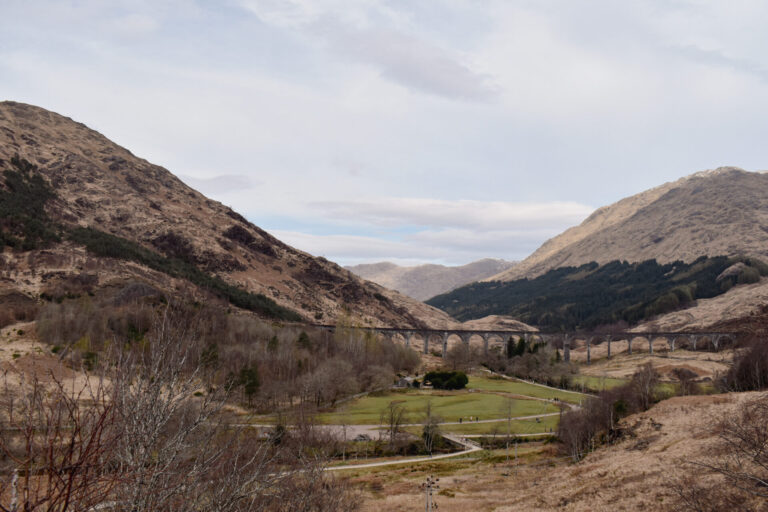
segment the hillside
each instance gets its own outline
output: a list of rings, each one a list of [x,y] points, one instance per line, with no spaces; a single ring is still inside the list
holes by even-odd
[[[493,315],[509,315],[526,323],[551,330],[589,328],[621,322],[631,325],[690,305],[699,299],[706,299],[726,294],[732,289],[760,281],[760,275],[768,275],[768,265],[755,258],[702,257],[690,263],[676,262],[660,264],[653,260],[637,263],[614,261],[601,266],[594,262],[576,267],[562,267],[551,270],[535,278],[501,282],[477,282],[430,299],[428,303],[445,311],[462,321]]]
[[[422,301],[454,289],[470,282],[479,281],[513,267],[516,263],[495,259],[487,258],[460,266],[448,266],[429,264],[405,267],[388,262],[350,266],[346,268],[357,275],[387,288],[398,291],[408,296]]]
[[[222,300],[269,317],[331,323],[341,315],[351,315],[370,325],[418,325],[441,326],[454,323],[448,316],[419,302],[363,280],[335,264],[290,247],[225,206],[191,189],[167,170],[143,160],[84,125],[38,107],[3,101],[0,105],[0,205],[4,210],[0,241],[5,247],[0,255],[0,304],[13,304],[17,321],[26,319],[38,296],[54,300],[141,285],[167,292],[182,292],[197,300]]]
[[[742,254],[764,257],[768,254],[768,174],[752,172],[726,166],[716,170],[700,172],[621,200],[609,206],[600,208],[582,223],[549,240],[530,256],[514,267],[487,279],[506,281],[527,277],[535,277],[551,269],[566,266],[577,266],[594,261],[601,264],[616,260],[635,262],[656,259],[660,264],[679,260],[690,262],[701,256],[734,255]]]
[[[391,469],[388,474],[376,473],[355,475],[356,481],[367,484],[365,511],[394,511],[415,509],[424,499],[420,486],[428,474],[439,474],[441,491],[436,498],[441,511],[492,510],[497,512],[566,510],[571,512],[674,510],[764,510],[764,499],[730,508],[719,508],[705,491],[698,496],[708,502],[686,507],[681,503],[680,489],[711,488],[727,490],[724,479],[691,462],[713,463],[727,451],[715,425],[719,420],[733,415],[744,402],[766,397],[764,391],[721,395],[676,397],[660,402],[647,411],[624,418],[620,424],[625,436],[614,444],[601,447],[576,464],[550,458],[549,464],[535,460],[530,464],[523,456],[519,466],[501,461],[483,466],[482,460],[437,464],[421,471],[410,467]]]

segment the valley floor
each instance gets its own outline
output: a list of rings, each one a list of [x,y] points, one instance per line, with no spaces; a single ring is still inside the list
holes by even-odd
[[[578,463],[558,459],[553,446],[537,444],[521,445],[519,466],[505,462],[504,450],[469,455],[461,459],[450,459],[420,466],[387,468],[349,473],[350,479],[364,489],[364,511],[377,512],[418,510],[423,504],[423,492],[419,487],[428,474],[440,477],[440,490],[436,497],[440,511],[480,511],[509,512],[523,510],[610,511],[659,510],[670,509],[676,496],[672,486],[685,471],[686,462],[702,459],[709,455],[715,439],[709,428],[711,422],[731,413],[739,402],[757,397],[759,392],[721,395],[677,397],[661,402],[646,412],[629,417],[623,423],[629,433],[618,443],[600,448]]]

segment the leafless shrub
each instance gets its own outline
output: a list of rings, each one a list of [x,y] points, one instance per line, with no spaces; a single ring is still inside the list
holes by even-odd
[[[712,431],[717,437],[717,441],[709,451],[711,457],[689,461],[684,465],[685,473],[670,485],[676,497],[678,509],[697,511],[732,510],[756,511],[768,509],[768,394],[759,398],[743,403],[735,413],[722,418],[713,425]]]
[[[673,376],[678,380],[679,388],[679,394],[683,396],[699,394],[700,392],[700,387],[694,380],[699,376],[694,372],[686,368],[675,368],[672,372]]]
[[[88,379],[66,383],[50,375],[50,382],[44,383],[35,375],[26,375],[15,372],[6,372],[3,377],[0,407],[0,451],[2,455],[0,489],[0,511],[50,511],[85,510],[104,502],[117,482],[114,474],[105,467],[117,435],[114,408],[109,399],[104,381],[100,379]]]
[[[324,453],[309,448],[304,437],[296,436],[295,443],[277,443],[260,440],[252,429],[228,421],[224,411],[230,389],[214,384],[201,356],[204,341],[198,335],[201,320],[185,310],[168,307],[146,337],[133,344],[114,343],[101,360],[105,377],[92,389],[93,376],[81,378],[86,384],[82,391],[53,380],[52,390],[34,382],[31,387],[8,384],[2,405],[0,447],[5,455],[0,469],[4,472],[0,494],[0,510],[80,511],[102,509],[118,512],[180,511],[215,512],[306,510],[353,510],[357,503],[344,484],[334,481],[323,471]]]
[[[686,473],[675,477],[667,485],[674,497],[671,509],[679,511],[704,512],[719,512],[727,510],[740,510],[746,512],[756,509],[746,508],[745,498],[736,494],[724,486],[722,481],[709,479],[696,478],[691,474]]]
[[[558,436],[562,443],[562,451],[575,461],[580,459],[597,444],[611,441],[620,434],[615,428],[619,420],[626,415],[646,410],[656,401],[655,388],[660,378],[650,363],[639,368],[628,384],[602,392],[598,395],[590,398],[583,404],[581,409],[569,411],[562,415],[558,428]]]
[[[380,423],[384,426],[384,430],[387,435],[390,450],[394,450],[398,440],[402,432],[402,426],[406,421],[406,410],[403,401],[391,401],[381,413],[380,418]]]
[[[735,352],[733,364],[720,383],[721,388],[725,391],[738,391],[759,390],[768,388],[768,343],[763,336],[755,336],[748,342],[746,347]]]

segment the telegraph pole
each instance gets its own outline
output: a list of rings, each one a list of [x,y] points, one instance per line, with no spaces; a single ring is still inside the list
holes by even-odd
[[[438,484],[439,478],[434,478],[436,477],[430,475],[427,478],[425,483],[421,484],[421,488],[425,491],[425,512],[432,512],[438,508],[437,504],[432,502],[433,491],[439,489],[439,485]]]

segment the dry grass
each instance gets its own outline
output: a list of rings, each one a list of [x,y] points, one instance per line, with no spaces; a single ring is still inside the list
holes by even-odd
[[[388,469],[356,475],[352,480],[364,488],[365,503],[363,510],[376,512],[418,510],[423,501],[418,486],[429,473],[440,477],[441,489],[450,490],[437,498],[441,511],[498,511],[538,510],[595,511],[665,510],[670,507],[675,496],[667,485],[684,461],[709,455],[714,437],[707,428],[710,422],[733,411],[738,402],[755,397],[757,392],[726,395],[677,397],[658,404],[647,412],[629,417],[623,424],[632,432],[617,444],[600,448],[577,465],[560,461],[554,465],[529,465],[517,468],[503,463],[493,463],[482,459],[450,461],[423,467]],[[554,456],[553,446],[549,444],[536,456],[540,459]]]
[[[614,345],[623,343],[624,350],[620,352],[615,350],[612,345],[612,359],[593,359],[590,365],[582,364],[580,368],[581,374],[599,377],[628,378],[642,365],[651,362],[664,380],[676,380],[670,375],[675,368],[686,368],[692,370],[702,379],[708,378],[712,379],[717,375],[726,372],[730,365],[734,351],[728,350],[717,352],[692,351],[679,349],[672,352],[663,351],[654,349],[654,355],[648,354],[646,342],[645,345],[646,351],[639,351],[636,343],[633,343],[633,355],[626,354],[626,341],[611,343]],[[595,352],[593,348],[593,357]]]

